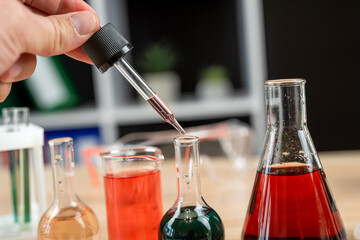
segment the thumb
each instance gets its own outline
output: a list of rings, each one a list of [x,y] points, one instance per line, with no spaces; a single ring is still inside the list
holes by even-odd
[[[94,32],[99,29],[99,22],[98,17],[94,12],[88,11],[82,11],[80,12],[75,12],[59,15],[42,16],[38,15],[33,16],[36,18],[26,32],[32,37],[26,37],[25,48],[25,52],[43,56],[48,56],[61,54],[72,51],[82,45],[87,39],[91,37]]]

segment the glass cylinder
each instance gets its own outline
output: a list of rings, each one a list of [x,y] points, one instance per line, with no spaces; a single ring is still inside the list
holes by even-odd
[[[31,149],[20,149],[8,151],[10,176],[11,178],[11,189],[14,217],[14,221],[20,224],[20,229],[28,229],[28,225],[31,221],[31,217],[35,215],[31,213],[30,168],[30,153]],[[25,107],[2,108],[2,115],[3,123],[6,127],[6,132],[17,132],[21,130],[25,130],[29,123],[29,108]]]
[[[194,136],[180,136],[174,139],[175,149],[175,159],[177,171],[178,191],[178,195],[174,204],[164,215],[161,222],[159,232],[159,239],[165,240],[176,239],[190,239],[195,240],[199,239],[216,240],[220,240],[224,239],[224,228],[221,220],[219,216],[204,200],[201,194],[200,183],[200,162],[198,142],[199,144],[199,138]]]
[[[283,79],[265,81],[265,91],[267,114],[267,130],[263,149],[242,233],[242,239],[347,239],[343,223],[329,187],[326,176],[316,151],[307,126],[305,98],[305,80],[301,79]]]
[[[151,147],[124,147],[109,152],[101,153],[102,160],[107,212],[108,238],[113,239],[125,240],[129,239],[136,240],[152,240],[157,238],[158,230],[163,211],[161,185],[160,167],[163,160],[163,156],[159,148]]]
[[[97,219],[91,208],[81,201],[75,192],[74,185],[74,168],[75,164],[74,159],[73,142],[72,138],[67,137],[65,138],[58,138],[49,141],[52,168],[53,172],[55,198],[51,206],[43,215],[39,223],[38,230],[38,239],[47,240],[57,239],[70,240],[91,240],[98,239],[98,234],[99,228]]]
[[[11,107],[9,108],[3,108],[2,110],[2,114],[3,124],[8,126],[8,131],[17,131],[20,127],[27,126],[29,123],[29,108],[25,107]]]

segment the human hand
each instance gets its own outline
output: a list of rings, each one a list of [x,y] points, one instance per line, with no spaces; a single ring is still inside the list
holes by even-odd
[[[36,55],[45,56],[59,55],[64,53],[73,58],[88,63],[92,63],[90,59],[84,54],[80,47],[92,34],[100,28],[99,20],[97,15],[93,9],[82,0],[0,0],[0,96],[0,102],[4,101],[11,89],[12,82],[18,81],[28,78],[34,72],[36,65]]]

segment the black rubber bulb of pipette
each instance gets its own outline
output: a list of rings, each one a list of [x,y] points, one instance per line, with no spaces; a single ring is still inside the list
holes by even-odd
[[[93,62],[99,70],[102,73],[106,72],[112,65],[122,57],[124,57],[133,47],[115,28],[111,23],[108,23],[100,29],[82,45],[82,49],[85,53]]]

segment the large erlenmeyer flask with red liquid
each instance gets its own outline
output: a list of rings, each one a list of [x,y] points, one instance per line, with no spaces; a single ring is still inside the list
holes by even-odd
[[[347,239],[343,223],[329,187],[327,180],[307,127],[305,100],[305,80],[299,79],[283,79],[265,81],[265,90],[267,113],[267,129],[264,146],[259,165],[243,229],[242,239]]]

